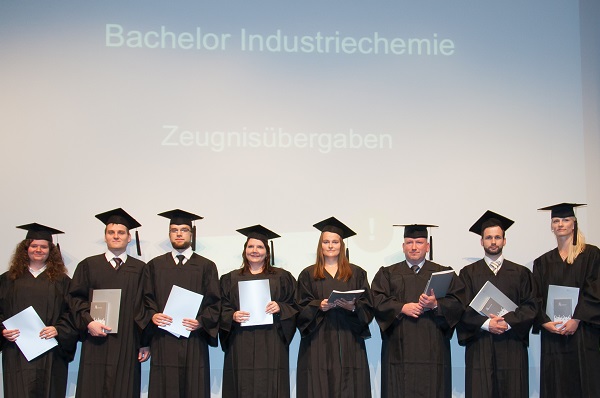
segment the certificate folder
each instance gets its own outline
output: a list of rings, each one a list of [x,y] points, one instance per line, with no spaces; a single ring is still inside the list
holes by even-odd
[[[105,302],[93,301],[90,306],[90,315],[93,319],[93,320],[101,323],[106,325],[107,322],[108,304],[109,303]]]
[[[493,311],[497,311],[503,315],[508,312],[515,311],[518,306],[488,280],[469,304],[468,305],[484,316],[489,316],[490,313],[497,313]],[[485,310],[492,311],[486,313]]]
[[[343,299],[347,301],[358,300],[359,297],[364,293],[364,289],[358,289],[360,290],[345,291],[341,291],[333,290],[328,299],[328,303],[332,304],[333,303],[337,300],[339,299]]]
[[[90,304],[90,316],[96,320],[97,320],[93,315],[100,316],[101,311],[100,307],[105,305],[105,317],[106,321],[102,323],[111,328],[111,331],[105,330],[105,333],[111,333],[113,334],[118,333],[120,308],[121,296],[121,289],[94,289],[92,292],[92,301]]]
[[[433,289],[436,298],[441,298],[445,297],[449,286],[453,278],[457,274],[455,274],[454,270],[446,270],[432,273],[423,294],[430,295],[431,289]]]
[[[268,279],[262,279],[258,280],[241,281],[238,283],[240,306],[240,311],[245,311],[250,313],[249,321],[241,323],[241,327],[260,325],[264,325],[273,324],[273,315],[265,313],[267,304],[271,301],[270,286]]]
[[[18,329],[20,333],[15,342],[27,360],[30,361],[35,358],[51,349],[58,344],[55,338],[43,339],[39,337],[40,333],[46,326],[32,306],[29,307],[15,315],[3,321],[4,327],[9,330]]]
[[[579,288],[556,285],[549,285],[546,308],[546,313],[551,320],[565,322],[571,318],[574,310],[578,302]]]

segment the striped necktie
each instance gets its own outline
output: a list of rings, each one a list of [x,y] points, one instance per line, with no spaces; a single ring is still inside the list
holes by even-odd
[[[490,262],[489,266],[493,273],[496,275],[498,271],[501,264],[499,261],[494,261]]]

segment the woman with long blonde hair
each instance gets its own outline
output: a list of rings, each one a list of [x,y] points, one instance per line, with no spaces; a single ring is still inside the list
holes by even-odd
[[[534,260],[533,272],[538,294],[542,304],[534,325],[533,333],[541,333],[541,346],[540,397],[600,397],[600,379],[597,375],[600,364],[600,352],[598,346],[600,342],[600,283],[599,279],[600,265],[600,250],[595,246],[586,244],[584,236],[579,230],[573,207],[583,206],[575,203],[563,203],[538,209],[551,211],[551,223],[550,228],[557,241],[557,247]],[[566,321],[547,314],[549,304],[553,307],[559,297],[547,297],[551,285],[563,286],[578,289],[577,301],[571,303],[572,315]]]

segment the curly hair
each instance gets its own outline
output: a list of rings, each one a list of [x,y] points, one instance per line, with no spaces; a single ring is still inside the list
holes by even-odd
[[[28,249],[34,239],[25,239],[18,244],[11,259],[8,273],[10,279],[14,280],[22,276],[24,272],[28,271],[30,261],[28,253]],[[67,269],[63,261],[61,254],[56,245],[49,241],[49,255],[46,264],[46,273],[51,281],[56,280],[60,274],[67,274]]]
[[[271,253],[270,248],[267,241],[260,239],[256,239],[261,241],[263,243],[266,250],[266,254],[262,271],[262,273],[267,274],[271,274],[276,273],[271,264]],[[243,263],[240,269],[240,275],[244,275],[246,272],[250,273],[250,265],[246,255],[246,250],[248,243],[250,239],[255,239],[257,238],[247,238],[246,243],[245,241],[244,248],[242,254]]]

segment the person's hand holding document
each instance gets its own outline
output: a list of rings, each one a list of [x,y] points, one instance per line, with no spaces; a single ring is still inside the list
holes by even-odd
[[[6,320],[2,323],[9,332],[9,336],[5,336],[10,341],[14,341],[28,361],[29,361],[48,351],[59,344],[54,337],[57,330],[53,327],[47,327],[43,322],[35,310],[31,306]]]
[[[241,324],[243,326],[266,325],[273,324],[273,314],[279,311],[278,305],[271,301],[270,287],[268,278],[258,280],[240,281],[238,285],[239,290],[240,308],[240,312],[243,316]]]
[[[153,316],[153,322],[163,329],[177,337],[183,336],[188,338],[191,331],[199,329],[200,325],[196,317],[200,308],[203,297],[202,295],[174,285],[173,286],[162,314],[161,312]]]

